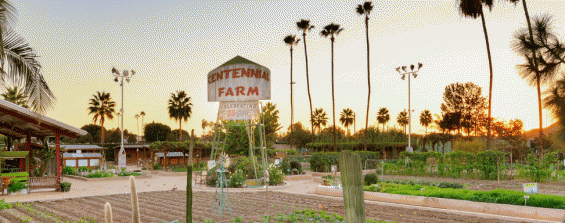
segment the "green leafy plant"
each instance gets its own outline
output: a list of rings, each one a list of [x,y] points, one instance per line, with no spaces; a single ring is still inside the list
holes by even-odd
[[[364,176],[364,181],[365,185],[371,185],[377,183],[378,179],[378,175],[375,173],[369,173]]]
[[[6,199],[2,199],[1,201],[0,199],[0,210],[8,209],[12,208],[12,204],[10,203],[8,203],[4,200]]]
[[[75,168],[69,166],[65,166],[64,168],[63,166],[63,171],[62,171],[64,175],[76,175]]]
[[[239,188],[243,187],[245,180],[247,180],[244,175],[242,171],[236,171],[236,173],[232,174],[232,175],[228,184],[229,187]]]
[[[16,192],[22,190],[20,189],[25,189],[29,187],[24,183],[22,182],[14,182],[10,184],[8,188],[8,192]]]
[[[284,175],[280,169],[279,168],[271,167],[273,168],[269,168],[269,185],[274,186],[280,185],[283,184]]]
[[[68,182],[61,182],[61,190],[62,192],[66,192],[70,191],[70,190],[72,183]]]
[[[89,168],[85,166],[82,166],[78,168],[78,172],[90,172],[91,171],[90,168]]]

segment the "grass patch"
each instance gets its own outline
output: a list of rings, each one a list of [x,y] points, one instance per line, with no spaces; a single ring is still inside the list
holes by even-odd
[[[525,200],[524,195],[529,195],[527,206],[548,208],[561,209],[565,209],[565,197],[553,195],[539,194],[527,194],[523,192],[510,190],[497,189],[489,191],[478,191],[466,189],[443,188],[435,186],[416,185],[406,185],[390,183],[379,183],[378,186],[372,185],[363,187],[365,191],[380,192],[394,194],[432,197],[452,199],[474,201],[478,202],[493,203],[517,205],[525,205]]]

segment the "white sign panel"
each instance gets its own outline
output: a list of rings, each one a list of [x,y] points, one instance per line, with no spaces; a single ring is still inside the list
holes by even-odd
[[[538,193],[538,188],[537,183],[526,183],[528,184],[523,184],[524,189],[524,193]]]
[[[271,73],[269,69],[239,56],[221,66],[213,70],[209,73],[207,78],[208,86],[208,102],[224,101],[245,101],[270,100],[271,96]]]
[[[254,119],[258,116],[259,112],[259,108],[258,101],[249,101],[245,102],[220,102],[219,107],[219,120],[250,120]]]

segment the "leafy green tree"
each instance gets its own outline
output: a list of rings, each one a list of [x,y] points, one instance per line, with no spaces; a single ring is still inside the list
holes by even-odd
[[[177,91],[177,94],[171,93],[171,97],[168,102],[168,109],[169,117],[179,122],[179,129],[183,130],[182,129],[182,121],[188,121],[188,118],[190,118],[192,113],[192,108],[193,104],[190,101],[191,97],[187,97],[187,94],[183,91]],[[182,132],[181,130],[179,140],[182,139]]]
[[[226,141],[225,152],[231,155],[239,155],[248,156],[249,154],[249,139],[247,133],[247,131],[244,126],[233,126],[229,128],[229,133],[227,136]]]
[[[490,76],[489,89],[488,109],[487,132],[487,150],[490,150],[491,128],[491,107],[492,92],[493,72],[493,68],[491,56],[489,40],[484,15],[483,5],[489,8],[491,11],[494,3],[492,0],[457,0],[459,4],[458,11],[465,17],[469,17],[474,19],[481,18],[485,37],[487,51],[489,63]]]
[[[290,138],[284,139],[290,142],[294,145],[300,148],[305,147],[306,147],[307,143],[313,142],[311,140],[311,132],[310,132],[304,128],[302,124],[299,122],[296,123],[292,125],[292,127],[294,129],[294,133],[292,138]]]
[[[406,111],[402,111],[402,113],[401,111],[397,117],[397,123],[403,127],[404,129],[405,134],[406,132],[406,125],[408,124],[408,120],[407,113]]]
[[[31,106],[32,110],[42,113],[48,109],[53,107],[56,99],[46,82],[41,72],[41,66],[38,60],[37,54],[21,35],[16,32],[14,28],[17,20],[17,11],[10,1],[6,0],[0,0],[0,28],[1,32],[0,45],[0,71],[2,78],[8,78],[17,83],[24,84],[24,94],[28,96],[27,100]]]
[[[333,148],[337,148],[336,134],[335,129],[336,125],[335,116],[335,103],[334,82],[334,48],[335,36],[337,36],[343,29],[337,24],[332,23],[326,26],[325,26],[321,32],[321,35],[325,37],[330,37],[331,45],[331,69],[332,97],[332,105],[333,127],[334,129],[333,134]]]
[[[99,142],[101,138],[101,126],[94,124],[88,124],[81,127],[82,130],[87,131],[87,134],[90,134],[95,142]]]
[[[353,124],[354,120],[354,115],[353,111],[349,108],[346,108],[345,110],[344,108],[340,115],[340,119],[339,120],[342,125],[347,129],[348,133],[348,135],[352,135],[350,133],[349,127]]]
[[[431,114],[429,110],[423,110],[420,116],[420,124],[426,128],[426,133],[427,135],[427,130],[429,125],[432,123],[433,119]]]
[[[327,113],[321,108],[315,110],[313,115],[311,118],[311,123],[317,128],[319,133],[321,132],[321,128],[322,126],[326,126],[328,120]]]
[[[182,130],[182,133],[180,133],[179,129],[174,129],[176,130],[172,130],[170,134],[172,135],[173,142],[174,141],[183,141],[190,140],[190,136],[189,134],[186,130]],[[180,138],[181,136],[182,134],[182,138]]]
[[[297,39],[295,35],[289,35],[284,38],[284,42],[288,45],[290,46],[290,84],[291,82],[290,90],[290,94],[291,114],[291,124],[294,123],[294,116],[293,97],[293,87],[294,83],[293,78],[293,49],[294,45],[298,44],[300,40],[301,39]],[[290,125],[291,129],[290,130],[290,136],[292,139],[293,128],[292,130],[292,125]],[[292,149],[293,148],[293,144],[291,143],[290,145]]]
[[[146,124],[144,130],[145,140],[149,143],[157,141],[166,141],[167,137],[171,131],[170,127],[164,124],[160,123],[152,122],[153,123]]]
[[[377,119],[378,123],[383,125],[383,131],[385,130],[384,126],[390,119],[390,117],[389,112],[387,108],[381,107],[383,108],[380,108],[377,115]]]
[[[282,128],[279,122],[279,111],[280,110],[276,109],[276,104],[274,104],[270,102],[269,102],[264,106],[262,108],[261,119],[263,120],[265,127],[266,141],[267,139],[267,145],[269,145],[273,144],[276,136],[276,132]]]
[[[464,84],[456,83],[446,86],[443,96],[444,101],[441,105],[441,109],[443,114],[452,113],[460,114],[460,121],[456,123],[453,123],[459,133],[461,128],[465,128],[470,135],[474,128],[476,133],[476,128],[480,123],[480,118],[485,112],[487,108],[486,98],[482,96],[482,89],[471,82],[468,82]]]
[[[311,97],[309,81],[309,72],[308,61],[307,50],[306,37],[306,33],[311,31],[314,27],[315,26],[311,25],[309,20],[301,19],[300,21],[295,24],[297,24],[297,28],[303,32],[303,40],[304,44],[305,60],[306,73],[307,85],[307,89],[310,107],[310,116],[312,117],[314,116],[313,111],[312,101]],[[311,131],[314,133],[314,127],[313,119],[311,119]],[[314,142],[314,134],[313,135],[312,133],[312,142]]]
[[[93,115],[93,122],[95,123],[99,120],[101,128],[101,143],[104,143],[104,123],[106,119],[112,120],[115,113],[115,107],[116,103],[111,99],[110,93],[102,92],[97,91],[97,94],[92,96],[94,97],[90,99],[89,106],[88,111],[89,109],[89,115]]]
[[[367,64],[368,96],[367,103],[366,120],[366,124],[365,129],[368,129],[369,116],[370,100],[371,93],[370,70],[370,64],[369,31],[369,15],[373,8],[372,2],[368,1],[366,1],[363,5],[359,4],[356,9],[357,14],[361,15],[365,15],[366,40],[367,48],[366,46],[367,54]],[[367,134],[365,134],[364,141],[364,151],[367,151]]]

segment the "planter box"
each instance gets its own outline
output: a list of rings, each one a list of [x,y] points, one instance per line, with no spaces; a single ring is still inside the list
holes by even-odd
[[[22,189],[18,191],[14,192],[8,192],[9,195],[19,195],[28,194],[29,188],[24,188],[26,189]]]
[[[129,178],[129,176],[119,176],[111,177],[93,178],[85,178],[87,177],[76,176],[66,175],[66,177],[67,177],[84,181],[104,181],[123,180],[128,180]],[[137,179],[144,178],[152,178],[152,176],[150,175],[142,175],[140,176],[133,176]]]

